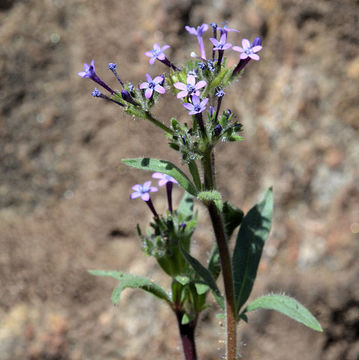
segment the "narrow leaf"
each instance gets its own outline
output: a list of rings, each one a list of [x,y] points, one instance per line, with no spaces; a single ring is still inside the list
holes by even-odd
[[[193,269],[205,284],[208,285],[212,292],[219,306],[223,309],[224,309],[224,305],[223,298],[218,288],[216,283],[211,274],[198,260],[193,257],[182,247],[181,246],[181,251],[183,255],[187,262],[191,265]]]
[[[250,295],[257,273],[258,266],[260,261],[264,244],[268,236],[270,231],[273,208],[273,199],[272,190],[268,189],[265,194],[263,199],[249,211],[243,219],[240,226],[234,250],[232,261],[234,276],[234,282],[236,306],[238,312]]]
[[[274,294],[272,295],[268,295],[262,296],[256,299],[247,306],[243,312],[243,313],[253,311],[261,308],[275,310],[295,320],[316,331],[321,332],[323,331],[321,326],[314,316],[302,305],[298,301],[293,298],[287,296]]]
[[[195,161],[196,160],[191,160],[188,164],[189,170],[192,176],[194,183],[199,191],[201,188],[201,181],[197,165]]]
[[[171,304],[171,300],[165,290],[161,287],[149,279],[141,276],[133,275],[118,271],[91,270],[89,272],[93,275],[98,276],[102,276],[111,277],[115,279],[120,281],[119,285],[115,288],[112,294],[112,301],[116,306],[119,302],[122,291],[127,288],[139,288],[165,301],[169,304]]]
[[[150,158],[136,158],[132,159],[121,159],[125,164],[132,167],[144,170],[158,172],[166,174],[175,178],[182,187],[193,196],[197,196],[197,192],[196,188],[184,172],[177,167],[172,163],[168,161]]]
[[[208,269],[215,280],[217,280],[221,270],[220,260],[219,253],[218,249],[217,244],[214,244],[211,251],[209,258],[208,265]]]

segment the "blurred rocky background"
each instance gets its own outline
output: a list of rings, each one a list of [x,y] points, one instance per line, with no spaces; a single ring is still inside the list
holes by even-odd
[[[274,185],[275,218],[253,296],[274,291],[293,295],[317,316],[324,328],[324,334],[316,333],[280,315],[265,311],[251,314],[249,325],[239,327],[240,352],[244,359],[292,360],[359,360],[359,248],[358,244],[359,222],[359,33],[358,28],[359,2],[354,0],[148,0],[126,1],[55,0],[23,1],[0,0],[0,360],[89,360],[182,359],[175,318],[167,307],[139,291],[126,290],[118,308],[112,306],[110,296],[115,281],[91,277],[86,269],[116,269],[146,275],[168,286],[168,279],[159,273],[154,260],[143,256],[134,230],[137,221],[144,227],[151,214],[141,201],[129,202],[130,186],[147,179],[149,175],[123,166],[120,158],[148,155],[178,162],[178,154],[169,151],[164,137],[149,123],[128,117],[117,107],[90,96],[94,84],[76,76],[85,63],[95,59],[97,72],[113,86],[119,86],[107,67],[107,62],[118,62],[120,76],[137,84],[148,71],[152,76],[167,70],[159,63],[150,68],[144,53],[155,42],[172,45],[167,55],[178,65],[193,51],[197,51],[197,41],[184,30],[184,26],[228,20],[230,27],[242,30],[240,34],[230,33],[231,42],[239,46],[242,38],[262,37],[264,46],[259,63],[250,62],[243,76],[228,91],[224,105],[237,113],[244,126],[244,142],[219,147],[217,153],[218,181],[225,198],[247,211],[269,185]],[[224,353],[223,324],[215,317],[215,308],[203,314],[197,331],[200,359],[219,359]],[[201,208],[201,220],[193,250],[204,259],[213,239],[205,214]],[[187,117],[178,101],[167,95],[155,110],[159,118],[167,123],[172,111],[182,120]],[[155,196],[157,208],[165,208],[165,196]],[[231,52],[228,60],[234,64],[239,54]],[[177,189],[176,200],[182,193]]]

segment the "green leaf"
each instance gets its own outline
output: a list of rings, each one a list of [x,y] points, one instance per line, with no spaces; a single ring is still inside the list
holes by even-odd
[[[144,170],[159,172],[171,176],[177,180],[180,186],[181,186],[189,193],[194,196],[197,196],[197,189],[184,172],[177,167],[172,163],[168,161],[150,158],[135,158],[133,159],[121,159],[125,164],[132,167]]]
[[[194,201],[193,196],[186,192],[185,192],[178,208],[178,212],[182,214],[185,218],[190,217],[193,215]]]
[[[219,253],[217,244],[214,244],[211,251],[209,258],[208,265],[208,269],[215,280],[217,279],[220,273],[221,269]]]
[[[197,165],[195,161],[196,160],[192,160],[188,163],[188,167],[193,179],[194,183],[199,191],[201,188],[201,181]]]
[[[181,251],[183,255],[187,262],[191,265],[193,269],[204,283],[209,286],[219,306],[223,309],[224,309],[224,305],[223,298],[218,288],[216,283],[211,274],[198,260],[193,257],[181,246]]]
[[[268,189],[265,194],[263,199],[249,211],[243,219],[241,223],[236,242],[233,255],[232,262],[234,277],[234,285],[237,312],[248,299],[252,290],[261,256],[264,244],[270,232],[273,209],[273,200],[272,189]]]
[[[171,305],[171,301],[168,295],[164,289],[152,281],[147,278],[141,276],[133,275],[118,271],[92,270],[88,271],[93,275],[98,276],[102,276],[111,277],[115,279],[120,281],[119,285],[115,288],[112,294],[112,301],[116,306],[119,302],[122,291],[127,288],[139,288],[165,301]]]
[[[256,299],[247,306],[243,312],[243,313],[253,311],[261,308],[275,310],[295,320],[316,331],[321,332],[323,331],[321,326],[314,316],[302,305],[298,301],[293,298],[283,295],[274,294],[272,295],[268,295],[262,296]]]
[[[242,220],[244,215],[243,211],[239,209],[234,206],[228,201],[225,201],[223,205],[223,214],[224,222],[227,238],[229,239],[233,233],[233,232],[237,226],[239,226]]]
[[[196,291],[198,295],[202,295],[206,293],[206,292],[210,290],[208,285],[199,283],[195,283],[195,285]]]

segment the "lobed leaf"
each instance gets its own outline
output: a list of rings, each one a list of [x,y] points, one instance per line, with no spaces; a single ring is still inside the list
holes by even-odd
[[[242,314],[246,312],[254,311],[258,309],[268,309],[277,311],[295,320],[316,331],[321,332],[323,331],[321,325],[313,315],[302,305],[298,301],[293,298],[283,295],[276,294],[272,294],[259,297],[249,304],[245,309]]]
[[[144,170],[163,173],[173,177],[178,181],[179,185],[183,187],[187,192],[194,196],[197,196],[197,189],[184,172],[177,167],[172,163],[168,161],[150,158],[134,158],[132,159],[121,159],[125,164],[132,167]]]

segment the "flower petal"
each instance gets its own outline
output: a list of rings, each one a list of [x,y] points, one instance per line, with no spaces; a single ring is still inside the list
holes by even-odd
[[[245,49],[247,49],[251,47],[251,45],[248,39],[243,39],[242,42],[242,47]]]
[[[207,82],[203,80],[199,81],[195,86],[196,89],[198,90],[206,86],[207,84]]]
[[[150,83],[152,80],[151,76],[147,73],[146,74],[146,78],[148,83]]]
[[[244,49],[241,47],[237,46],[233,46],[232,49],[233,50],[239,52],[244,52]]]
[[[198,96],[194,95],[192,97],[192,101],[193,105],[198,105],[200,102],[200,100]]]
[[[152,174],[152,178],[157,179],[161,179],[165,177],[165,174],[157,172],[156,172]]]
[[[147,99],[151,98],[153,91],[153,89],[149,88],[147,88],[145,92],[145,96]]]
[[[184,103],[183,106],[188,110],[193,110],[194,106],[192,104],[188,103]]]
[[[164,80],[162,76],[158,76],[154,78],[153,81],[153,82],[157,84],[161,84],[163,81]]]
[[[132,189],[137,192],[140,192],[142,188],[143,187],[139,184],[137,184],[133,186]]]
[[[187,85],[181,82],[176,82],[175,84],[174,82],[174,87],[180,90],[185,90],[187,89]]]
[[[260,59],[259,55],[252,53],[254,54],[249,54],[249,57],[254,60],[256,61],[260,60]]]
[[[219,44],[218,40],[214,38],[211,38],[209,39],[216,48]]]
[[[141,193],[139,192],[135,192],[131,194],[130,195],[130,199],[135,199],[141,196]]]
[[[247,54],[243,52],[242,54],[241,52],[240,59],[241,59],[245,60],[246,58],[247,60],[248,56]]]
[[[178,99],[186,97],[188,95],[188,91],[186,90],[184,90],[180,92],[177,94],[177,97]]]
[[[192,75],[188,75],[187,78],[187,84],[189,84],[193,86],[195,85],[195,81],[196,81],[195,77]]]
[[[253,47],[252,46],[252,51],[255,53],[260,51],[262,48],[262,46],[258,45]]]
[[[150,187],[152,182],[151,181],[150,179],[149,181],[147,181],[143,184],[142,188],[144,192],[149,190]]]
[[[166,92],[164,88],[160,85],[157,84],[154,89],[155,91],[161,94],[164,94]]]
[[[141,194],[141,199],[145,201],[147,201],[151,198],[150,197],[149,193],[145,193]]]
[[[147,82],[144,82],[140,84],[139,88],[142,89],[147,89],[149,85]]]

